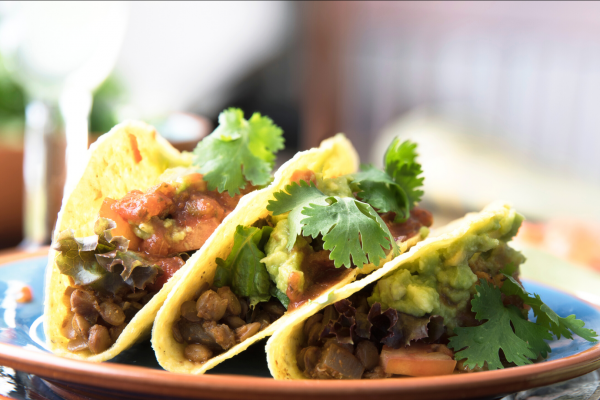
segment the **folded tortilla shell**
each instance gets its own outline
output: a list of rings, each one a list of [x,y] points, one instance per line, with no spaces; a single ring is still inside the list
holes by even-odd
[[[90,236],[94,234],[94,224],[105,197],[120,199],[133,189],[144,191],[152,186],[167,168],[190,165],[191,159],[190,154],[182,154],[174,148],[149,125],[141,122],[131,121],[119,124],[92,144],[86,155],[85,167],[80,170],[80,175],[70,193],[65,193],[55,229],[55,234],[67,229],[73,229],[76,237]],[[127,326],[118,339],[108,350],[95,355],[88,351],[71,352],[66,348],[69,340],[61,334],[61,327],[69,310],[63,302],[65,289],[69,286],[68,276],[61,274],[55,260],[58,253],[50,249],[45,280],[45,320],[44,324],[47,343],[51,351],[60,356],[99,362],[111,359],[148,334],[156,314],[170,291],[184,271],[185,267],[175,274],[142,310],[137,313]]]
[[[497,240],[514,236],[522,220],[521,216],[508,205],[502,202],[497,202],[489,205],[482,212],[469,214],[441,229],[425,240],[412,247],[409,252],[402,254],[379,269],[364,278],[333,291],[325,302],[314,302],[299,315],[279,330],[274,333],[267,343],[266,349],[269,369],[275,379],[307,379],[297,365],[297,355],[304,340],[303,326],[306,319],[315,314],[323,308],[338,301],[349,297],[371,283],[376,281],[406,264],[437,251],[456,251],[461,245],[461,239],[471,235],[479,235]]]
[[[265,329],[228,350],[202,364],[193,363],[184,357],[184,345],[174,341],[172,326],[180,317],[180,307],[182,303],[193,299],[196,292],[205,282],[212,284],[217,266],[217,258],[226,259],[233,246],[235,230],[238,225],[249,226],[269,215],[267,208],[268,200],[274,200],[274,193],[283,190],[289,184],[295,171],[309,169],[317,173],[322,173],[326,179],[355,172],[358,167],[358,156],[351,144],[343,135],[338,135],[322,142],[321,147],[298,153],[276,172],[273,183],[269,187],[249,194],[243,197],[235,211],[228,216],[209,239],[201,251],[196,252],[187,263],[191,265],[171,292],[157,316],[152,333],[152,343],[159,364],[168,371],[196,374],[201,374],[223,361],[243,351],[253,343],[272,334],[278,327],[282,327],[295,320],[307,306],[302,306],[292,312],[287,313]],[[355,279],[356,272],[348,275],[328,291],[343,287]]]

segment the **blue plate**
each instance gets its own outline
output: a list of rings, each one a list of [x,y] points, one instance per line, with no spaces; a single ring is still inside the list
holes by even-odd
[[[3,265],[0,269],[0,342],[39,352],[47,352],[43,327],[43,308],[44,272],[48,257],[42,256],[11,262]],[[552,288],[525,280],[524,285],[529,292],[538,293],[546,303],[562,317],[574,314],[585,322],[585,326],[600,333],[600,311],[586,302]],[[241,375],[259,377],[270,377],[265,358],[264,341],[256,344],[246,351],[211,370],[211,374]],[[161,369],[157,363],[151,345],[147,342],[135,346],[117,357],[111,363],[139,366],[154,369]],[[562,339],[549,342],[552,352],[542,363],[574,356],[594,347],[594,344],[576,336],[574,340]],[[18,303],[15,299],[24,285],[31,287],[33,300],[27,303]],[[3,393],[0,384],[0,395],[9,393]]]

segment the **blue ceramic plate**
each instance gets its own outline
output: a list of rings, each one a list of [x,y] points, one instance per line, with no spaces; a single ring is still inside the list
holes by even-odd
[[[162,391],[148,389],[151,398],[171,397],[176,395],[180,398],[203,397],[211,392],[216,384],[223,394],[228,392],[228,382],[236,382],[242,389],[230,393],[232,397],[271,397],[275,395],[301,394],[288,389],[297,388],[298,382],[281,382],[263,378],[270,377],[264,351],[264,341],[256,344],[246,351],[211,370],[209,375],[197,377],[164,372],[156,362],[152,348],[148,342],[137,345],[108,363],[96,364],[64,359],[48,354],[43,329],[43,310],[44,272],[48,257],[39,256],[6,263],[0,268],[0,363],[51,379],[56,390],[78,390],[88,395],[98,388],[120,389],[112,394],[112,398],[128,398],[153,385],[160,385],[161,380],[180,383],[176,387]],[[345,397],[359,397],[371,392],[376,387],[383,396],[389,393],[411,395],[411,389],[416,395],[421,390],[434,387],[431,382],[438,382],[440,391],[450,398],[454,385],[464,393],[465,383],[477,389],[465,395],[469,397],[508,393],[572,378],[600,367],[600,347],[577,337],[573,340],[562,339],[550,342],[552,353],[548,359],[534,365],[480,373],[431,378],[409,378],[380,381],[373,387],[374,382],[359,381],[345,384],[344,389],[355,387]],[[539,294],[546,303],[562,317],[575,314],[589,327],[600,333],[600,311],[584,301],[546,286],[527,281],[523,283],[528,291]],[[304,395],[311,391],[316,397],[331,398],[332,394],[343,395],[338,382],[303,382]],[[24,285],[30,286],[34,299],[28,303],[18,303],[15,299]],[[114,379],[114,385],[91,377]],[[205,392],[193,392],[199,385],[209,389]],[[183,390],[187,384],[189,391]]]

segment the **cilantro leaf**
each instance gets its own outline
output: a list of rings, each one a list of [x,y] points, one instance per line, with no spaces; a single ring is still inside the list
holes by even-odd
[[[448,347],[456,350],[455,359],[459,360],[466,359],[465,363],[469,368],[482,367],[486,362],[490,370],[504,368],[499,357],[499,351],[502,350],[507,361],[513,362],[517,365],[524,365],[532,363],[531,359],[537,358],[537,354],[533,352],[530,345],[516,333],[512,329],[511,322],[519,327],[519,333],[525,332],[527,338],[531,338],[533,334],[539,333],[537,329],[533,327],[534,323],[527,321],[516,307],[505,308],[502,302],[500,289],[489,285],[483,278],[476,287],[477,293],[471,303],[477,319],[487,321],[481,325],[474,327],[463,327],[455,328],[456,336],[450,337]],[[534,347],[541,347],[540,341],[536,338]]]
[[[416,163],[416,159],[418,155],[416,151],[417,144],[407,140],[400,142],[400,140],[397,136],[388,147],[384,156],[384,160],[386,172],[392,176],[394,172],[388,169],[395,163],[405,163],[407,164]]]
[[[144,289],[147,284],[153,283],[157,276],[160,268],[151,258],[136,252],[127,251],[129,240],[121,236],[112,236],[112,230],[117,226],[111,219],[99,218],[96,222],[94,228],[96,235],[77,239],[71,229],[60,232],[53,245],[53,249],[59,252],[56,262],[61,273],[70,276],[78,286],[92,285],[99,290],[103,290],[116,293],[122,290],[127,285],[133,288]]]
[[[282,191],[274,193],[275,200],[270,200],[266,209],[276,215],[280,215],[290,211],[288,218],[289,232],[287,250],[291,251],[295,243],[297,236],[301,235],[303,226],[302,221],[303,216],[302,213],[303,209],[311,204],[328,205],[327,196],[317,189],[313,181],[309,183],[301,179],[299,184],[295,182],[285,187],[285,191]]]
[[[524,318],[520,310],[512,304],[508,309],[512,316],[511,321],[514,328],[515,334],[529,344],[530,349],[537,355],[540,355],[545,358],[551,352],[551,348],[545,340],[551,340],[552,336],[544,326],[531,322]]]
[[[384,157],[385,171],[382,171],[371,165],[361,165],[361,172],[353,175],[354,181],[358,190],[358,197],[383,213],[393,211],[396,215],[396,223],[408,218],[410,211],[421,199],[423,191],[419,189],[422,185],[424,178],[420,176],[422,172],[421,166],[416,160],[416,144],[409,141],[400,142],[399,138],[395,138],[388,148]]]
[[[309,216],[300,222],[304,225],[303,234],[315,238],[322,233],[324,242],[323,246],[324,250],[331,250],[330,258],[334,260],[335,267],[356,265],[361,266],[370,262],[376,265],[386,256],[384,249],[391,249],[391,244],[395,243],[386,225],[372,207],[353,198],[328,197],[331,204],[326,205],[312,204],[302,210],[302,214]]]
[[[236,228],[233,247],[226,260],[217,258],[217,268],[213,284],[217,287],[230,286],[233,292],[239,296],[249,297],[252,306],[262,301],[268,301],[271,296],[271,286],[270,277],[265,265],[259,261],[266,256],[261,249],[272,232],[272,228],[268,226],[261,228],[240,226]]]
[[[559,317],[559,326],[563,327],[563,330],[561,331],[562,335],[568,338],[572,338],[564,333],[570,331],[586,340],[591,342],[595,342],[598,340],[595,338],[597,334],[594,330],[590,329],[582,328],[585,324],[583,321],[576,319],[575,315],[570,315],[565,318]]]
[[[257,186],[268,183],[275,158],[274,153],[283,148],[282,130],[267,117],[255,112],[249,120],[244,119],[244,113],[239,109],[231,108],[222,112],[219,116],[219,126],[208,136],[199,142],[194,152],[195,156],[194,163],[199,169],[208,185],[209,190],[217,189],[220,193],[227,190],[230,196],[240,193],[240,188],[244,189],[248,181]]]
[[[503,284],[501,290],[505,295],[518,295],[525,303],[531,307],[536,317],[536,323],[553,333],[558,340],[562,336],[572,340],[572,333],[576,334],[588,341],[593,342],[597,341],[596,337],[597,333],[591,329],[584,328],[584,322],[575,318],[575,315],[570,315],[565,318],[561,317],[546,305],[537,294],[530,294],[513,278],[505,273],[506,279]]]
[[[363,201],[368,203],[383,213],[393,211],[400,218],[407,216],[406,211],[407,210],[408,198],[393,179],[385,172],[369,164],[361,165],[361,172],[353,175],[354,182],[358,191],[357,196]]]
[[[270,200],[267,209],[275,215],[279,215],[288,212],[289,234],[287,247],[290,251],[295,243],[297,236],[301,234],[315,238],[323,234],[324,249],[332,250],[330,256],[336,267],[356,265],[360,267],[369,262],[377,264],[385,257],[385,250],[392,249],[396,255],[398,248],[387,226],[371,206],[352,198],[343,198],[336,196],[328,196],[319,191],[314,184],[300,180],[300,184],[294,183],[285,187],[285,191],[281,191],[274,194],[275,200]]]

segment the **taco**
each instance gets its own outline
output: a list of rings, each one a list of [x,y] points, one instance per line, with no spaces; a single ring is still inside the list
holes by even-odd
[[[282,131],[269,118],[255,114],[247,121],[240,110],[228,109],[219,115],[219,126],[199,144],[193,154],[178,152],[150,126],[140,122],[126,122],[116,126],[92,145],[87,155],[87,163],[72,191],[65,196],[58,219],[46,274],[45,309],[45,329],[49,347],[55,353],[67,357],[99,361],[110,359],[148,334],[155,316],[169,292],[185,270],[186,260],[200,249],[219,225],[228,218],[244,195],[268,184],[271,179],[270,171],[274,163],[274,153],[283,147]]]
[[[188,269],[171,292],[157,316],[152,333],[152,344],[160,365],[169,371],[200,374],[244,350],[253,343],[294,322],[313,309],[315,304],[329,298],[330,294],[354,281],[361,275],[369,274],[425,238],[432,221],[430,212],[415,207],[421,196],[421,167],[416,160],[416,144],[395,140],[386,153],[384,171],[368,165],[359,172],[356,152],[342,134],[324,141],[319,148],[299,153],[278,170],[272,185],[243,197],[235,213],[217,229],[200,253],[198,262]]]
[[[545,357],[551,350],[546,340],[554,336],[572,338],[572,333],[594,342],[596,333],[583,327],[584,323],[573,316],[562,318],[555,314],[535,295],[528,294],[518,281],[519,265],[525,261],[522,255],[507,244],[517,232],[523,218],[508,205],[500,202],[489,205],[479,213],[470,214],[451,224],[363,279],[337,289],[323,303],[313,303],[302,316],[276,332],[269,340],[266,347],[269,368],[275,379],[378,379],[401,375],[410,376],[428,376],[496,369],[517,365],[524,365]],[[537,322],[527,320],[529,308],[536,314]]]

